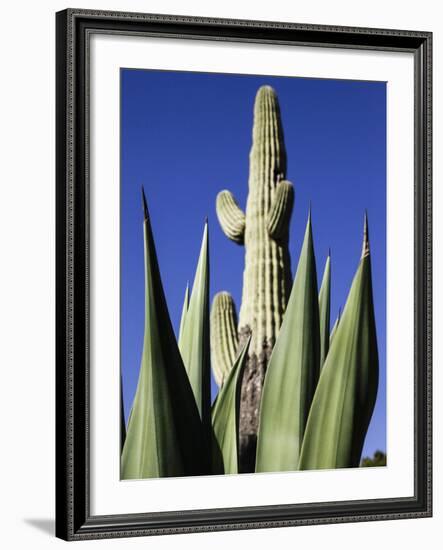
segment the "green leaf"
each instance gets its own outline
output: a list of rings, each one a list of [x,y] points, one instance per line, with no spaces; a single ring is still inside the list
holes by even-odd
[[[134,479],[201,474],[204,470],[203,433],[199,413],[187,375],[176,342],[165,299],[145,198],[143,193],[144,215],[145,291],[145,324],[143,349],[138,384],[127,429],[127,433],[122,455],[121,479]]]
[[[281,328],[268,365],[262,394],[257,449],[256,472],[287,471],[298,469],[299,453],[309,409],[318,378],[320,350],[318,292],[311,223],[311,218],[309,214],[304,241],[292,290]]]
[[[120,451],[122,452],[124,444],[126,437],[126,429],[124,409],[123,390],[122,381],[122,377],[120,373]]]
[[[200,253],[195,275],[188,309],[186,314],[179,348],[188,374],[202,422],[206,428],[211,427],[210,373],[209,290],[209,261],[208,238],[208,227],[206,221],[204,230]]]
[[[320,369],[323,365],[329,350],[330,328],[330,298],[331,276],[331,269],[330,254],[329,254],[326,261],[322,282],[319,295],[319,308],[320,330]]]
[[[214,473],[238,474],[239,411],[241,382],[243,370],[246,363],[248,349],[251,336],[249,338],[228,374],[222,388],[220,389],[212,410],[212,422],[214,435],[213,456]],[[222,468],[219,464],[220,454],[221,452]]]
[[[330,334],[329,341],[329,348],[331,347],[333,339],[334,339],[336,332],[337,329],[339,325],[341,316],[341,308],[339,308],[338,316],[337,317]]]
[[[183,344],[183,335],[186,318],[187,313],[189,306],[189,283],[187,283],[185,293],[180,323],[178,342],[179,348],[180,350]]]
[[[355,467],[359,465],[364,440],[375,403],[378,383],[378,355],[372,291],[371,268],[366,217],[365,224],[362,256],[349,293],[345,307],[322,371],[312,404],[305,433],[300,460],[300,470],[314,469]]]

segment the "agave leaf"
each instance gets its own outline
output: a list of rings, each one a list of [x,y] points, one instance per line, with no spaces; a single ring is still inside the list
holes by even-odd
[[[300,460],[300,469],[312,469],[354,467],[359,465],[363,444],[376,399],[378,380],[378,356],[372,292],[371,271],[367,222],[365,217],[365,226],[362,256],[350,290],[344,310],[325,363],[322,370],[311,408],[303,442]]]
[[[124,409],[123,390],[122,381],[122,377],[120,374],[120,452],[122,452],[124,444],[126,437],[126,427]]]
[[[127,433],[122,455],[122,466],[121,471],[123,479],[132,479],[201,474],[204,470],[203,457],[204,459],[202,425],[191,387],[177,346],[164,295],[145,198],[143,193],[144,211],[145,292],[145,326],[143,352],[137,388],[127,429]]]
[[[206,221],[204,231],[200,253],[195,275],[188,309],[185,317],[183,329],[179,347],[194,394],[195,399],[204,426],[210,429],[211,417],[210,372],[209,293],[209,261],[208,238],[208,226]]]
[[[239,421],[239,413],[241,381],[244,367],[246,363],[247,353],[250,341],[250,336],[240,354],[235,361],[225,380],[222,388],[220,389],[213,407],[212,414],[212,422],[215,441],[213,447],[213,473],[217,473],[234,474],[238,473],[238,447],[239,435],[238,431]],[[222,461],[222,469],[219,463],[221,453]]]
[[[189,306],[189,283],[187,283],[185,293],[180,323],[178,341],[179,348],[180,350],[183,345],[183,335],[185,322],[187,313]]]
[[[299,453],[309,409],[316,385],[319,372],[320,339],[317,279],[310,214],[296,275],[282,325],[269,362],[265,378],[261,403],[257,448],[256,472],[295,470],[298,468]]]
[[[339,308],[338,316],[337,317],[330,334],[329,341],[329,347],[331,347],[333,339],[334,339],[336,332],[337,329],[339,325],[341,316],[341,308]]]
[[[323,365],[329,350],[330,328],[330,299],[331,277],[331,265],[330,254],[329,254],[326,261],[322,282],[319,295],[319,308],[320,330],[320,369]]]

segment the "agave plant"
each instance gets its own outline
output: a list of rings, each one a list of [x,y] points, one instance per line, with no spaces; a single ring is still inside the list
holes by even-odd
[[[339,322],[319,376],[320,357],[318,353],[321,324],[317,321],[323,298],[329,300],[322,291],[329,292],[330,257],[327,261],[319,303],[311,297],[316,284],[315,266],[309,220],[295,281],[280,333],[272,354],[265,379],[261,407],[256,468],[256,472],[349,467],[358,467],[366,433],[375,403],[378,383],[378,356],[373,302],[367,217],[365,217],[362,256],[341,318]]]
[[[209,473],[210,465],[209,441],[202,416],[204,410],[202,390],[199,408],[196,400],[197,390],[203,388],[203,369],[210,366],[204,362],[205,346],[197,342],[200,353],[190,354],[187,372],[175,338],[164,295],[145,196],[143,191],[145,276],[145,325],[143,350],[138,383],[127,430],[121,461],[121,479],[191,475]],[[200,263],[193,291],[198,297],[193,299],[195,304],[201,301],[200,293],[207,291],[205,268],[205,256],[207,252],[207,236],[205,227],[202,250],[203,256]],[[188,372],[199,371],[200,384],[192,385],[192,376]]]
[[[293,202],[293,186],[284,179],[286,162],[279,108],[275,92],[269,86],[259,89],[255,103],[248,204],[244,215],[230,192],[222,192],[217,199],[217,214],[227,237],[245,246],[245,265],[243,299],[238,326],[235,305],[229,292],[216,294],[209,315],[209,235],[206,221],[192,290],[186,287],[178,338],[174,334],[163,291],[146,200],[143,192],[145,271],[145,333],[138,384],[126,431],[121,427],[123,445],[121,467],[122,479],[189,475],[281,471],[359,466],[363,444],[376,399],[378,382],[378,355],[372,289],[368,223],[365,215],[362,255],[343,311],[330,331],[331,275],[331,256],[327,256],[321,286],[318,292],[312,221],[310,212],[293,284],[289,263],[288,231]],[[219,390],[212,408],[210,398],[210,362]]]
[[[214,473],[234,474],[239,472],[239,427],[240,381],[245,367],[247,354],[250,343],[250,338],[249,338],[229,372],[225,381],[220,390],[214,405],[212,413],[212,419],[214,435],[212,460]]]
[[[271,356],[266,374],[261,404],[256,466],[256,471],[284,471],[297,469],[300,450],[308,414],[318,379],[320,363],[320,332],[317,281],[310,214],[297,271],[283,323]]]
[[[378,355],[372,290],[370,254],[367,217],[365,216],[362,256],[350,290],[344,310],[323,368],[310,410],[301,452],[299,465],[300,469],[355,467],[359,465],[366,432],[371,418],[376,399],[378,383]]]

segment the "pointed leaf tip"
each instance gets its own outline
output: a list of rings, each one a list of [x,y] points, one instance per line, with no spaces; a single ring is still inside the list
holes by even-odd
[[[189,304],[185,318],[179,346],[202,420],[206,426],[210,424],[210,390],[209,311],[209,254],[207,229],[205,225],[200,251],[189,300]]]
[[[364,220],[363,242],[362,246],[362,250],[361,259],[365,257],[369,256],[370,252],[369,239],[368,220],[367,211],[365,211]]]
[[[199,413],[194,397],[176,342],[165,299],[149,218],[145,218],[144,225],[145,311],[145,320],[142,356],[136,392],[128,422],[127,431],[122,453],[121,472],[122,479],[139,479],[153,477],[163,477],[201,474],[208,471],[203,432]],[[142,188],[143,207],[147,208]]]
[[[320,333],[320,368],[323,364],[329,351],[330,333],[330,313],[331,291],[331,259],[329,254],[326,259],[323,277],[319,294]]]
[[[144,218],[145,220],[148,219],[148,210],[146,198],[144,189],[143,185],[141,186],[142,198],[143,210],[144,214]]]
[[[299,455],[308,413],[318,378],[320,365],[320,328],[317,280],[314,248],[310,220],[308,221],[295,277],[281,327],[268,364],[261,399],[255,472],[264,472],[297,470]]]
[[[332,343],[325,361],[310,409],[300,454],[299,469],[304,470],[358,467],[360,461],[361,453],[376,399],[378,384],[378,357],[375,318],[373,304],[370,262],[362,260],[357,269],[339,322],[335,331],[331,336]]]
[[[187,281],[184,298],[180,323],[179,332],[178,343],[179,349],[182,349],[183,341],[183,333],[186,320],[186,316],[189,308],[189,281]]]

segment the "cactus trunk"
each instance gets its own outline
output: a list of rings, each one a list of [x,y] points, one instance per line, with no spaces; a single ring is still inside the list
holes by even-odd
[[[293,186],[285,180],[286,170],[286,154],[278,100],[275,92],[270,86],[262,86],[258,91],[255,99],[252,147],[250,153],[249,190],[244,218],[235,200],[227,190],[218,195],[230,200],[217,200],[217,213],[222,227],[228,237],[245,247],[245,263],[242,298],[239,319],[239,345],[243,346],[247,338],[251,337],[247,362],[242,381],[240,409],[240,472],[254,472],[260,398],[266,367],[279,330],[290,294],[292,282],[288,244],[290,219],[293,205]]]

